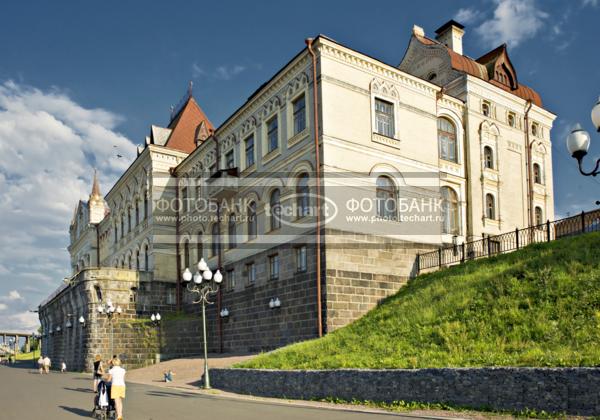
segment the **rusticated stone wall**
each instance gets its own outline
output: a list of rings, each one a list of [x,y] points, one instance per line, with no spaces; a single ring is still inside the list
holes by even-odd
[[[385,402],[402,401],[415,401],[433,403],[443,403],[472,408],[490,408],[498,410],[544,410],[549,412],[596,416],[600,414],[600,368],[467,368],[455,369],[446,368],[440,369],[390,370],[358,370],[352,369],[330,370],[302,370],[292,371],[237,369],[211,369],[211,382],[213,387],[233,392],[268,397],[281,397],[297,399],[315,399],[336,398],[344,400],[365,400]]]

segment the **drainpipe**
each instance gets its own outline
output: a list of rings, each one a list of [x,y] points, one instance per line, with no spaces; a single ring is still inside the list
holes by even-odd
[[[179,192],[179,180],[177,175],[176,168],[171,168],[171,175],[175,177],[176,187],[175,195],[176,211],[176,267],[177,272],[176,293],[176,311],[181,311],[181,284],[182,280],[181,275],[180,247],[179,248],[180,234],[180,213]]]
[[[530,144],[529,129],[529,113],[532,107],[532,100],[527,100],[525,111],[524,121],[524,125],[526,146],[526,160],[527,198],[528,220],[528,225],[529,227],[533,226],[533,217],[532,213],[533,197],[533,188],[531,172],[531,162],[532,158],[531,149],[532,144]]]
[[[313,42],[313,38],[307,38],[305,42],[312,59],[313,87],[313,96],[314,126],[313,128],[314,134],[316,169],[316,259],[316,277],[317,297],[316,301],[317,305],[317,323],[318,337],[322,337],[323,333],[322,318],[321,274],[321,228],[320,224],[321,218],[321,190],[320,179],[321,175],[320,160],[319,133],[318,103],[316,59],[316,56],[312,48]]]
[[[217,314],[220,314],[222,305],[222,288],[219,288],[217,296],[217,307],[216,314],[218,321],[217,323],[219,340],[219,348],[221,354],[224,350],[223,323],[223,319]],[[217,201],[217,214],[218,232],[219,236],[217,244],[217,259],[218,270],[223,271],[222,262],[221,228],[220,213],[220,203]],[[215,134],[214,129],[211,129],[210,131],[215,141],[216,147],[216,169],[220,170],[220,147],[218,138]]]

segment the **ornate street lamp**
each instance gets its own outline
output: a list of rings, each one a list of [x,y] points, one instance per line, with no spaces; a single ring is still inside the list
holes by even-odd
[[[209,371],[208,364],[207,345],[206,322],[205,306],[214,304],[214,302],[210,299],[218,293],[223,277],[218,269],[214,274],[210,269],[202,257],[197,266],[198,270],[193,276],[190,270],[186,268],[182,276],[187,289],[190,293],[198,295],[197,299],[193,301],[193,304],[202,304],[203,337],[204,341],[204,389],[210,389]]]
[[[150,317],[150,319],[153,324],[157,329],[158,341],[158,353],[156,356],[156,363],[159,363],[161,358],[161,330],[160,326],[162,317],[161,317],[160,313],[156,312],[158,313],[152,313]]]
[[[580,124],[577,123],[567,138],[567,149],[573,158],[577,159],[580,172],[586,176],[597,176],[600,172],[600,159],[598,159],[593,170],[589,172],[584,171],[582,167],[582,161],[588,152],[590,144],[590,135],[582,128]],[[591,118],[595,128],[600,132],[600,97],[598,101],[592,109],[591,114]]]
[[[118,305],[115,307],[113,304],[111,299],[109,298],[105,304],[99,303],[97,310],[100,315],[106,315],[109,321],[111,328],[110,343],[111,353],[110,351],[111,358],[114,354],[114,331],[113,318],[116,314],[117,317],[122,314],[122,308]]]

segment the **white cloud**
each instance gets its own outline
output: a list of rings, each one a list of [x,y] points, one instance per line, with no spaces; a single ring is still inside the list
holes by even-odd
[[[105,194],[114,181],[127,167],[135,155],[135,145],[115,129],[124,119],[106,110],[84,108],[58,89],[45,91],[8,81],[0,84],[0,215],[0,237],[5,238],[0,244],[0,296],[15,292],[23,298],[7,301],[13,317],[2,317],[2,326],[11,327],[8,319],[23,327],[33,319],[27,311],[40,303],[40,295],[45,296],[57,287],[70,270],[69,258],[66,249],[68,242],[68,226],[78,200],[87,198],[91,189],[92,167],[97,167],[102,188]],[[117,160],[115,150],[125,157]],[[13,290],[17,284],[20,292]]]
[[[494,0],[496,7],[492,18],[482,22],[476,31],[488,46],[495,46],[506,41],[511,47],[516,47],[522,42],[535,36],[542,27],[549,15],[538,8],[535,0]]]
[[[230,80],[241,73],[247,70],[247,67],[242,65],[235,65],[229,66],[225,65],[221,65],[217,67],[210,71],[208,71],[203,67],[197,63],[193,63],[192,68],[192,75],[194,78],[207,77],[214,79],[221,80]]]
[[[588,6],[596,7],[600,4],[600,0],[582,0],[582,5],[583,7]]]
[[[8,295],[0,297],[0,300],[3,301],[8,301],[23,300],[23,298],[17,290],[11,290],[8,294]]]
[[[6,310],[9,307],[6,304],[2,303],[0,303],[0,311]]]
[[[456,12],[454,19],[455,20],[462,24],[470,24],[480,19],[481,15],[481,12],[475,9],[471,8],[461,8]]]
[[[0,330],[6,331],[19,332],[33,332],[38,329],[39,325],[38,314],[27,311],[20,312],[10,315],[0,317]]]

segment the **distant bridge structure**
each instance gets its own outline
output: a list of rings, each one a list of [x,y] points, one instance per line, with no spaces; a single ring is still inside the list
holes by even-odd
[[[0,346],[0,353],[9,354],[17,354],[19,351],[19,338],[25,338],[25,353],[30,351],[31,340],[32,334],[23,332],[4,332],[0,331],[0,336],[2,339]],[[10,339],[14,339],[11,345]]]

